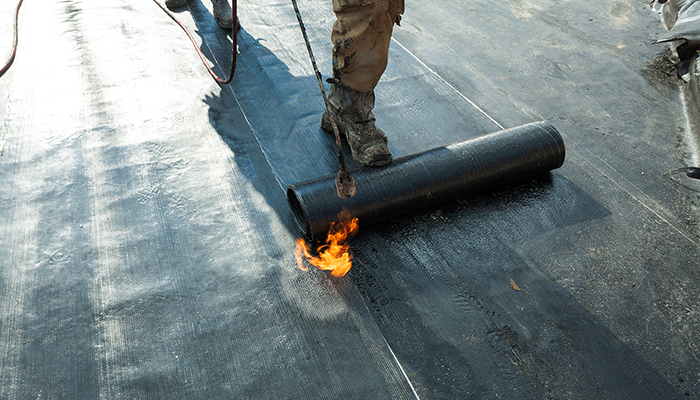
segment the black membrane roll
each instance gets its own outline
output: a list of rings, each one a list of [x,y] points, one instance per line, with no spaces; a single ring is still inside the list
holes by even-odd
[[[357,194],[349,199],[342,199],[337,196],[335,184],[336,174],[288,185],[287,198],[296,222],[303,236],[313,239],[325,236],[331,224],[343,209],[347,209],[351,215],[358,218],[360,227],[367,226],[424,208],[558,168],[564,163],[565,148],[561,134],[548,122],[536,122],[398,158],[386,167],[376,168],[365,167],[351,171],[356,183]]]

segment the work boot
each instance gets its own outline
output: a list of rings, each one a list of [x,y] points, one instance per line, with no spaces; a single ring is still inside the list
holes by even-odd
[[[340,134],[345,136],[351,148],[353,158],[362,165],[375,167],[388,164],[392,161],[392,157],[388,149],[385,134],[375,126],[375,118],[372,112],[375,98],[373,91],[367,92],[358,92],[337,82],[332,84],[328,96],[331,111],[335,114]],[[330,115],[328,108],[323,114],[321,128],[332,133],[333,129]]]
[[[231,6],[229,5],[228,0],[212,0],[213,6],[213,13],[216,20],[220,27],[227,30],[232,30],[233,25],[232,12]]]
[[[166,0],[165,4],[167,7],[168,8],[172,10],[172,9],[184,6],[187,2],[187,0]]]

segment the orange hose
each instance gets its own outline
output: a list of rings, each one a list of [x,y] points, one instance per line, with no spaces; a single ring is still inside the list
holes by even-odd
[[[201,60],[207,69],[210,75],[220,84],[229,84],[232,80],[235,72],[237,57],[237,37],[239,26],[237,18],[237,0],[232,0],[232,17],[233,23],[232,34],[233,38],[231,67],[229,77],[225,80],[219,78],[210,66],[209,66],[205,57],[199,48],[196,42],[190,33],[184,25],[176,19],[174,15],[167,10],[167,8],[162,5],[156,0],[153,1],[183,29],[194,46]]]
[[[2,77],[9,69],[13,62],[15,58],[18,42],[18,16],[20,8],[24,0],[19,0],[18,4],[15,10],[14,21],[14,30],[13,34],[14,36],[13,43],[10,55],[6,62],[0,70],[0,77]]]

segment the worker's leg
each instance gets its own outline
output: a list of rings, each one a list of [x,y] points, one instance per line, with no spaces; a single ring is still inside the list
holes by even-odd
[[[333,0],[333,8],[337,18],[332,30],[331,39],[334,45],[333,52],[333,69],[336,76],[345,86],[360,92],[368,92],[374,89],[386,67],[388,58],[388,52],[393,26],[400,21],[400,15],[403,11],[403,0]]]
[[[213,6],[213,14],[216,20],[220,27],[224,29],[231,30],[233,25],[232,12],[231,6],[229,5],[228,0],[212,0]]]
[[[170,9],[171,9],[183,6],[187,3],[187,0],[166,0],[165,3],[166,6]]]
[[[233,25],[232,14],[232,9],[227,0],[212,0],[213,6],[213,13],[216,20],[220,27],[224,29],[231,30]],[[184,6],[188,0],[166,0],[165,5],[170,9],[172,9]]]
[[[375,120],[372,110],[374,106],[374,89],[386,67],[393,24],[400,22],[400,15],[403,11],[403,0],[333,0],[333,8],[337,17],[331,37],[334,44],[333,53],[333,69],[336,82],[332,84],[329,94],[329,99],[332,106],[331,112],[336,115],[341,133],[345,135],[351,147],[354,158],[363,165],[376,166],[388,164],[391,160],[386,138],[383,132],[375,126]],[[332,131],[331,116],[327,110],[322,119],[322,129]]]

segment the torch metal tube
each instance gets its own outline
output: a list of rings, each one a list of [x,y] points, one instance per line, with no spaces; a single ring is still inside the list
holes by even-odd
[[[345,208],[359,220],[360,226],[367,226],[424,208],[558,168],[562,165],[565,157],[565,148],[561,134],[548,122],[536,122],[436,148],[396,159],[392,164],[381,168],[362,168],[352,171],[357,187],[357,195],[347,199],[339,199],[335,191],[335,174],[289,185],[287,191],[287,197],[292,213],[302,235],[311,239],[325,236],[331,223],[336,220],[339,212]]]

